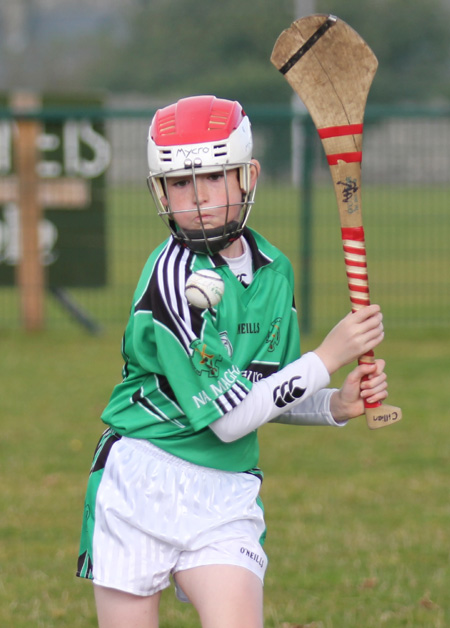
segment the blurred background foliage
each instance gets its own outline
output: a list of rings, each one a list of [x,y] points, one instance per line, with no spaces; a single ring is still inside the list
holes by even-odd
[[[225,0],[220,2],[208,0],[90,0],[6,0],[0,8],[0,91],[27,87],[41,91],[74,91],[98,90],[116,94],[134,93],[156,101],[163,101],[194,93],[209,93],[238,99],[245,103],[287,103],[291,97],[291,89],[277,75],[269,60],[273,45],[279,33],[297,17],[311,12],[336,14],[357,30],[373,49],[379,60],[380,66],[369,97],[372,104],[444,104],[450,95],[450,39],[448,35],[450,12],[449,0],[304,0]]]

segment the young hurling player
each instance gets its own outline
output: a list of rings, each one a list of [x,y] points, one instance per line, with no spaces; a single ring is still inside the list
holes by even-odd
[[[261,166],[252,157],[252,136],[248,118],[238,103],[203,95],[184,99],[157,112],[151,124],[148,138],[149,186],[159,213],[170,229],[170,237],[150,255],[137,286],[123,341],[123,381],[116,386],[101,419],[108,425],[96,449],[88,484],[77,575],[93,580],[100,628],[157,628],[160,596],[172,576],[179,599],[191,602],[197,608],[203,628],[262,628],[262,584],[268,560],[262,547],[266,527],[259,495],[262,474],[258,467],[257,428],[270,421],[304,425],[337,425],[363,413],[363,397],[375,402],[388,396],[383,361],[358,367],[349,374],[340,390],[326,389],[332,373],[375,347],[384,338],[379,306],[370,306],[343,318],[316,350],[300,357],[299,332],[293,294],[293,271],[288,259],[262,236],[246,226]],[[225,281],[224,299],[214,308],[202,310],[190,305],[183,292],[189,274],[202,269],[214,269]]]

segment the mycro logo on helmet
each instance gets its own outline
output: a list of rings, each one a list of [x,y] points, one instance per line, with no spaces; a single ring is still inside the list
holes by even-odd
[[[211,148],[205,145],[204,146],[200,146],[192,148],[186,149],[188,148],[178,147],[176,153],[176,158],[181,154],[182,157],[187,158],[193,156],[207,155],[211,152]]]
[[[295,376],[274,389],[273,393],[273,397],[275,405],[280,408],[283,408],[290,403],[302,397],[306,390],[307,389],[302,388],[296,384],[296,380],[300,380],[302,378],[299,376]]]

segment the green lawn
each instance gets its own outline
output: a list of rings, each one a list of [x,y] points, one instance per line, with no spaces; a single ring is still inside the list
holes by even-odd
[[[448,628],[450,624],[449,568],[450,538],[448,392],[450,369],[448,312],[450,308],[450,224],[447,188],[407,190],[367,187],[363,196],[372,300],[380,302],[385,314],[386,340],[376,353],[387,359],[392,404],[401,406],[405,417],[400,424],[371,433],[361,419],[341,430],[273,425],[261,429],[262,465],[266,474],[263,491],[269,530],[266,549],[271,559],[266,582],[266,628]],[[120,340],[134,286],[147,254],[166,234],[143,187],[110,190],[108,225],[108,285],[97,291],[78,289],[70,293],[105,329],[97,337],[86,333],[48,296],[46,331],[32,335],[19,331],[18,296],[12,288],[0,288],[0,317],[2,437],[0,444],[0,625],[16,628],[92,628],[96,626],[91,586],[74,578],[85,486],[91,457],[102,426],[98,418],[121,371]],[[323,332],[349,310],[336,204],[329,184],[314,191],[312,246],[311,311],[315,334],[303,338],[303,351],[314,347]],[[282,248],[296,268],[298,298],[302,290],[301,220],[298,194],[285,185],[261,184],[250,223]],[[198,625],[192,608],[176,602],[172,591],[163,598],[161,628],[190,628]]]
[[[266,548],[270,558],[265,590],[266,628],[302,626],[321,628],[444,628],[450,626],[449,566],[450,550],[450,503],[448,497],[450,446],[448,435],[449,332],[409,333],[405,331],[390,335],[378,352],[387,359],[391,402],[402,407],[405,419],[396,426],[369,432],[362,418],[343,429],[270,426],[261,429],[262,463],[265,473],[263,492],[269,530]],[[89,336],[76,329],[27,335],[21,332],[0,332],[2,397],[0,520],[0,625],[18,628],[87,628],[96,626],[91,586],[74,576],[84,491],[92,453],[102,428],[98,417],[115,383],[120,379],[120,328],[99,336]],[[191,607],[177,603],[171,590],[163,596],[161,628],[189,628],[199,625]],[[319,338],[304,338],[304,350],[314,347]]]

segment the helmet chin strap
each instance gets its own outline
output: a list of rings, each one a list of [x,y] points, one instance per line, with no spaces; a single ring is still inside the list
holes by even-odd
[[[238,221],[231,221],[222,227],[218,227],[211,229],[185,230],[179,230],[174,234],[174,238],[178,241],[182,243],[195,253],[214,255],[231,245],[241,234],[243,229]]]

